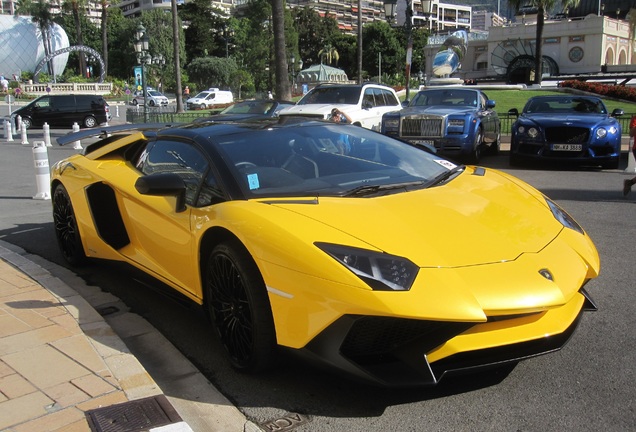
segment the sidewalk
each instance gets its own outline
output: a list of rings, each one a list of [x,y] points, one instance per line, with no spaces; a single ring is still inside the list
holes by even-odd
[[[114,324],[120,330],[136,333],[135,337],[152,338],[162,362],[170,365],[170,371],[163,371],[158,379],[167,390],[166,394],[105,320],[96,310],[95,304],[110,305],[119,300],[95,287],[89,287],[77,278],[80,294],[51,272],[68,272],[69,279],[75,276],[69,271],[30,254],[8,243],[0,241],[0,432],[61,432],[106,431],[119,432],[142,431],[164,432],[261,431],[256,425],[250,422],[228,401],[184,358],[148,324],[135,314],[122,314]]]

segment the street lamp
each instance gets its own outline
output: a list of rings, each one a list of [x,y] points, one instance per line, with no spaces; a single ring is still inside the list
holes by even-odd
[[[141,80],[143,96],[143,101],[144,123],[148,123],[147,104],[147,96],[146,73],[145,65],[152,63],[152,57],[149,52],[149,39],[146,33],[145,27],[140,23],[137,28],[135,34],[134,47],[137,57],[137,61],[142,67]]]
[[[405,21],[404,25],[407,33],[407,47],[405,71],[406,85],[406,101],[408,102],[410,98],[410,80],[412,59],[413,41],[413,19],[414,15],[413,6],[413,0],[405,0],[406,4],[405,17]],[[393,22],[397,13],[397,0],[384,0],[385,17],[389,23]],[[433,0],[422,0],[420,3],[425,21],[429,17],[432,11]]]
[[[229,56],[229,42],[234,35],[234,31],[226,24],[224,24],[223,27],[222,34],[221,38],[224,40],[225,44],[226,58],[230,57]]]
[[[292,80],[291,78],[292,84],[292,96],[293,94],[293,90],[297,89],[296,88],[295,78],[297,71],[297,70],[302,70],[303,61],[300,58],[298,61],[298,69],[296,67],[296,58],[294,54],[292,54],[290,58]]]

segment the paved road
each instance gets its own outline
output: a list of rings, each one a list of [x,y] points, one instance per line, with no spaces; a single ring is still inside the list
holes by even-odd
[[[404,431],[598,431],[636,431],[636,397],[634,365],[636,361],[636,297],[634,286],[636,279],[636,192],[626,200],[621,196],[622,170],[609,171],[540,169],[511,169],[507,162],[507,155],[504,151],[500,156],[484,158],[482,165],[508,171],[527,181],[557,201],[584,226],[596,243],[602,259],[601,276],[586,286],[600,308],[598,312],[586,314],[570,342],[559,352],[522,362],[515,367],[495,373],[449,380],[436,388],[401,391],[376,389],[354,383],[325,371],[315,369],[289,356],[283,357],[280,368],[266,375],[247,376],[234,373],[219,354],[206,321],[186,306],[166,296],[158,286],[142,282],[135,273],[110,264],[96,265],[80,273],[82,277],[108,291],[120,290],[125,303],[159,328],[251,420],[269,430],[299,421],[293,430],[314,432],[395,430]],[[35,193],[32,148],[17,143],[7,144],[0,137],[0,238],[60,264],[51,225],[50,201],[32,200]],[[74,152],[71,148],[52,147],[49,151],[51,162]]]

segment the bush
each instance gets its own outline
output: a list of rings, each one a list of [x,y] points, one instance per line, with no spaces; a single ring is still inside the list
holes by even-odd
[[[590,82],[574,80],[568,80],[559,83],[559,87],[571,88],[608,97],[632,102],[636,102],[636,88],[630,87],[623,85],[612,85],[595,82]]]

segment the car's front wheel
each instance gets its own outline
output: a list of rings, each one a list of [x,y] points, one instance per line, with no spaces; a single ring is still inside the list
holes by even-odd
[[[64,186],[60,184],[55,187],[52,197],[52,201],[54,225],[55,233],[61,253],[67,262],[74,266],[80,265],[86,260],[86,256],[84,252],[76,218],[69,194]]]
[[[206,105],[204,104],[200,104],[199,107],[201,110],[206,109]]]
[[[205,301],[208,312],[233,367],[244,372],[256,372],[266,369],[272,365],[276,349],[276,339],[271,307],[264,282],[254,261],[244,247],[237,241],[227,241],[214,247],[207,259],[203,276]]]
[[[132,105],[136,106],[137,104],[138,106],[138,102],[136,98],[135,97],[132,101]]]
[[[23,117],[21,120],[21,123],[27,130],[31,128],[32,126],[32,121],[31,119],[27,117]]]
[[[154,107],[155,105],[155,104],[154,100],[151,99],[148,103],[150,107]]]
[[[474,140],[471,153],[468,155],[467,162],[470,164],[477,164],[480,162],[483,143],[483,133],[480,127],[477,131]]]

